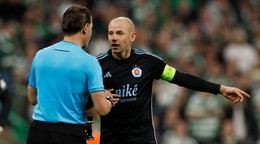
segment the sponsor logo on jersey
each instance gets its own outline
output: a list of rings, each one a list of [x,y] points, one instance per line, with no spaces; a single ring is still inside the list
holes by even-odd
[[[123,103],[124,102],[136,101],[137,99],[136,95],[137,97],[138,86],[137,84],[132,87],[131,88],[130,84],[125,84],[127,85],[123,85],[121,89],[116,89],[115,92],[116,94],[121,96],[120,101],[121,102]]]
[[[132,75],[135,77],[141,77],[142,73],[142,71],[139,67],[135,66],[134,67],[132,71]]]
[[[104,78],[112,77],[111,73],[108,71],[104,76]]]

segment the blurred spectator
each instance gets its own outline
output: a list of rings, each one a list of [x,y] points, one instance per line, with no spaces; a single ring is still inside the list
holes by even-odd
[[[21,22],[22,20],[23,14],[25,13],[26,9],[26,8],[22,2],[21,0],[1,0],[0,3],[0,19],[1,17],[4,21],[8,21],[12,20]]]
[[[103,52],[107,51],[109,49],[109,45],[106,37],[103,33],[99,32],[97,33],[96,34],[95,38],[92,39],[94,40],[91,40],[89,46],[91,48],[86,50],[89,51],[90,54],[96,56]]]
[[[190,135],[197,140],[199,144],[216,144],[220,143],[220,129],[222,124],[223,110],[223,102],[221,98],[219,97],[214,97],[209,94],[198,92],[196,92],[192,95],[191,95],[186,106],[185,111],[188,123]]]
[[[221,144],[237,144],[234,132],[234,129],[232,121],[231,121],[227,119],[228,120],[223,121],[223,124],[221,128]]]
[[[256,50],[252,45],[247,42],[247,35],[243,29],[241,28],[236,28],[232,30],[233,37],[233,41],[225,47],[224,53],[224,57],[227,64],[228,65],[234,65],[235,70],[238,74],[239,73],[245,74],[250,72],[253,68],[255,66],[259,63],[259,57]]]
[[[135,19],[136,20],[136,24],[143,23],[147,17],[148,17],[150,12],[155,11],[156,7],[156,3],[154,1],[146,0],[133,0],[131,4],[131,5],[133,12],[133,16]]]
[[[136,25],[136,32],[141,34],[143,35],[138,35],[138,36],[135,41],[133,45],[135,45],[132,47],[142,49],[147,51],[149,52],[153,51],[152,50],[150,45],[152,40],[152,35],[150,31],[145,27],[141,25]]]
[[[166,131],[163,135],[162,140],[162,144],[198,144],[196,140],[190,137],[188,133],[188,127],[186,122],[182,120],[181,120],[177,122],[176,125],[175,129],[170,129]]]
[[[158,105],[161,109],[164,109],[168,107],[173,107],[180,108],[182,105],[185,98],[185,90],[187,90],[183,88],[179,88],[179,86],[170,85],[170,87],[168,83],[167,83],[159,81],[156,81],[155,86],[155,99]]]
[[[8,121],[8,116],[11,110],[12,103],[7,84],[3,78],[2,77],[0,72],[0,103],[1,107],[0,112],[0,135],[4,132],[4,128]]]
[[[179,21],[186,25],[187,24],[191,21],[195,20],[197,17],[196,13],[197,9],[197,6],[200,2],[196,0],[170,0],[171,11],[172,15],[174,15],[176,21]]]

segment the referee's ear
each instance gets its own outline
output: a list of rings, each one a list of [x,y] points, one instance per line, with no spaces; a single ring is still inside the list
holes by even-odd
[[[89,96],[87,100],[87,101],[86,105],[85,110],[88,110],[92,108],[93,106],[94,108],[93,102],[91,96]]]

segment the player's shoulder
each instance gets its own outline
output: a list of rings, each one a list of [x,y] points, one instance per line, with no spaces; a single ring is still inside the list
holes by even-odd
[[[108,57],[109,55],[109,51],[105,51],[107,52],[104,52],[100,54],[97,56],[96,55],[97,60],[102,60]]]
[[[140,55],[145,56],[150,58],[154,58],[158,59],[163,60],[163,59],[155,54],[154,54],[151,52],[147,51],[143,49],[132,48],[134,54],[135,52],[136,55]]]

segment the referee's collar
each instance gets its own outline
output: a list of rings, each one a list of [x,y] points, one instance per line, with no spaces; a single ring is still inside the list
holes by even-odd
[[[63,44],[64,44],[75,47],[82,49],[83,48],[78,45],[78,44],[71,42],[62,40],[62,41],[59,42]],[[66,48],[66,47],[65,46],[65,48]]]

